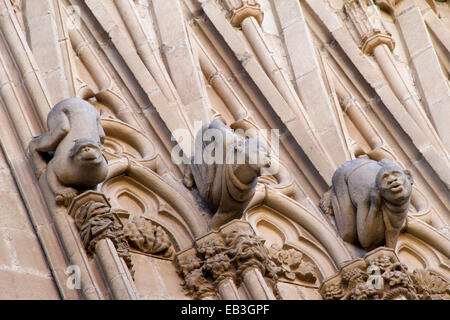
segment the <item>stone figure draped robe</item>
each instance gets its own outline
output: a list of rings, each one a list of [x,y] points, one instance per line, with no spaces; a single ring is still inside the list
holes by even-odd
[[[216,210],[216,215],[222,213],[230,213],[230,215],[246,206],[254,195],[257,178],[253,179],[249,184],[242,183],[234,172],[234,164],[237,158],[231,159],[237,155],[233,154],[234,148],[234,144],[240,139],[227,127],[219,120],[215,120],[209,125],[204,126],[196,136],[196,148],[201,147],[202,155],[198,151],[194,157],[191,168],[194,179],[200,195],[202,199],[212,206],[212,210]],[[208,141],[202,138],[204,132],[209,129],[216,129],[213,131],[214,137],[213,141]],[[210,153],[202,153],[209,148],[212,148],[213,143],[216,151],[213,155],[218,156],[214,159],[204,159]],[[216,153],[223,152],[221,156]],[[197,182],[202,181],[202,183]]]

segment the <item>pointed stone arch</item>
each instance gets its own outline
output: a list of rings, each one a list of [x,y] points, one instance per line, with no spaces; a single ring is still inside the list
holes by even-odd
[[[323,218],[321,220],[321,214],[314,213],[309,210],[298,202],[274,190],[267,185],[262,188],[258,189],[252,201],[249,205],[247,211],[248,212],[263,204],[284,217],[296,223],[310,233],[325,249],[332,259],[334,264],[338,267],[347,261],[352,259],[350,254],[344,244],[342,240],[337,234],[336,230]]]
[[[253,209],[247,213],[245,219],[250,222],[256,233],[264,240],[267,247],[269,248],[274,244],[278,247],[290,246],[296,249],[305,255],[316,265],[319,272],[319,277],[321,280],[331,276],[335,273],[337,269],[334,261],[325,248],[321,246],[318,240],[314,238],[306,231],[301,230],[303,228],[295,222],[269,207],[264,206]],[[266,238],[270,236],[270,233],[278,234],[280,242],[277,243]]]

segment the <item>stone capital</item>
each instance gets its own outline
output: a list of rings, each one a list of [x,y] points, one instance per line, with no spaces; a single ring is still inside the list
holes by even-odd
[[[344,10],[358,34],[360,39],[360,47],[363,52],[368,55],[372,55],[375,48],[382,44],[386,44],[391,51],[395,48],[395,43],[390,33],[385,30],[379,11],[379,9],[372,0],[347,0],[344,5]],[[396,0],[386,0],[377,2],[380,7],[385,8],[389,10],[393,10]]]
[[[83,217],[77,214],[81,207],[90,201],[103,204],[111,209],[111,206],[105,194],[95,191],[89,190],[75,197],[70,204],[68,210],[68,214],[73,218],[74,218],[77,225],[84,223]],[[115,212],[112,212],[112,214],[118,223],[122,224],[121,221]],[[87,218],[85,215],[84,218]]]
[[[230,20],[231,24],[235,27],[240,27],[243,20],[249,17],[254,17],[258,22],[261,26],[264,16],[264,14],[259,3],[255,0],[222,0],[222,2],[228,11],[230,16]]]
[[[183,280],[182,285],[186,294],[196,299],[207,299],[215,296],[215,289],[211,282],[205,277],[204,270],[204,262],[197,255],[197,251],[195,248],[191,248],[176,254],[175,263],[178,273]]]
[[[374,3],[381,9],[386,11],[391,14],[393,14],[396,6],[401,0],[374,0]]]
[[[402,299],[413,300],[448,299],[448,294],[450,286],[446,280],[429,270],[417,269],[412,272],[401,262],[393,249],[381,247],[366,254],[364,259],[356,259],[344,265],[336,275],[325,280],[320,286],[319,291],[325,300],[394,300]]]
[[[360,47],[364,54],[368,55],[372,55],[374,49],[378,46],[382,44],[386,44],[391,51],[393,51],[395,47],[395,43],[390,33],[379,30],[375,30],[371,32],[364,35],[361,42]]]
[[[228,279],[235,280],[235,270],[231,264],[231,260],[227,254],[227,249],[223,237],[217,232],[214,231],[207,234],[203,237],[197,240],[196,243],[197,250],[204,258],[204,264],[203,266],[204,270],[208,272],[214,280],[215,284],[220,285],[220,283]]]
[[[124,227],[118,215],[111,207],[109,202],[104,194],[96,191],[89,190],[79,195],[73,199],[68,209],[68,214],[73,218],[78,229],[83,243],[86,249],[90,253],[95,253],[97,245],[101,240],[107,238],[111,240],[115,247],[119,256],[124,259],[132,275],[133,273],[133,265],[129,251],[129,246],[124,234]]]

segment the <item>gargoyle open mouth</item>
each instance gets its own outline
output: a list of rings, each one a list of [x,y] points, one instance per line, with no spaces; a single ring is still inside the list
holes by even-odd
[[[390,190],[395,193],[403,190],[403,186],[402,184],[398,182],[393,182],[395,183],[392,183],[389,187]]]
[[[95,154],[91,154],[89,155],[85,155],[83,158],[84,161],[89,162],[94,162],[98,160],[100,158],[99,155]]]

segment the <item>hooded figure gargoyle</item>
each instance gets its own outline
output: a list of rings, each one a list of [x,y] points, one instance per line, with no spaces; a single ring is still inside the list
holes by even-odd
[[[409,170],[403,170],[390,160],[384,159],[379,162],[367,159],[355,159],[344,163],[337,169],[332,178],[332,187],[321,200],[320,204],[323,211],[334,215],[338,231],[343,240],[353,244],[359,245],[368,251],[383,245],[390,248],[395,248],[400,231],[406,221],[412,190],[413,179]]]
[[[260,140],[253,138],[242,138],[237,135],[220,120],[216,119],[208,125],[203,126],[196,136],[195,155],[191,158],[191,162],[185,166],[184,181],[185,186],[189,188],[197,187],[201,198],[207,203],[215,213],[210,224],[210,229],[216,229],[235,218],[240,218],[254,194],[257,182],[263,168],[269,168],[271,163],[270,155],[265,146]]]

